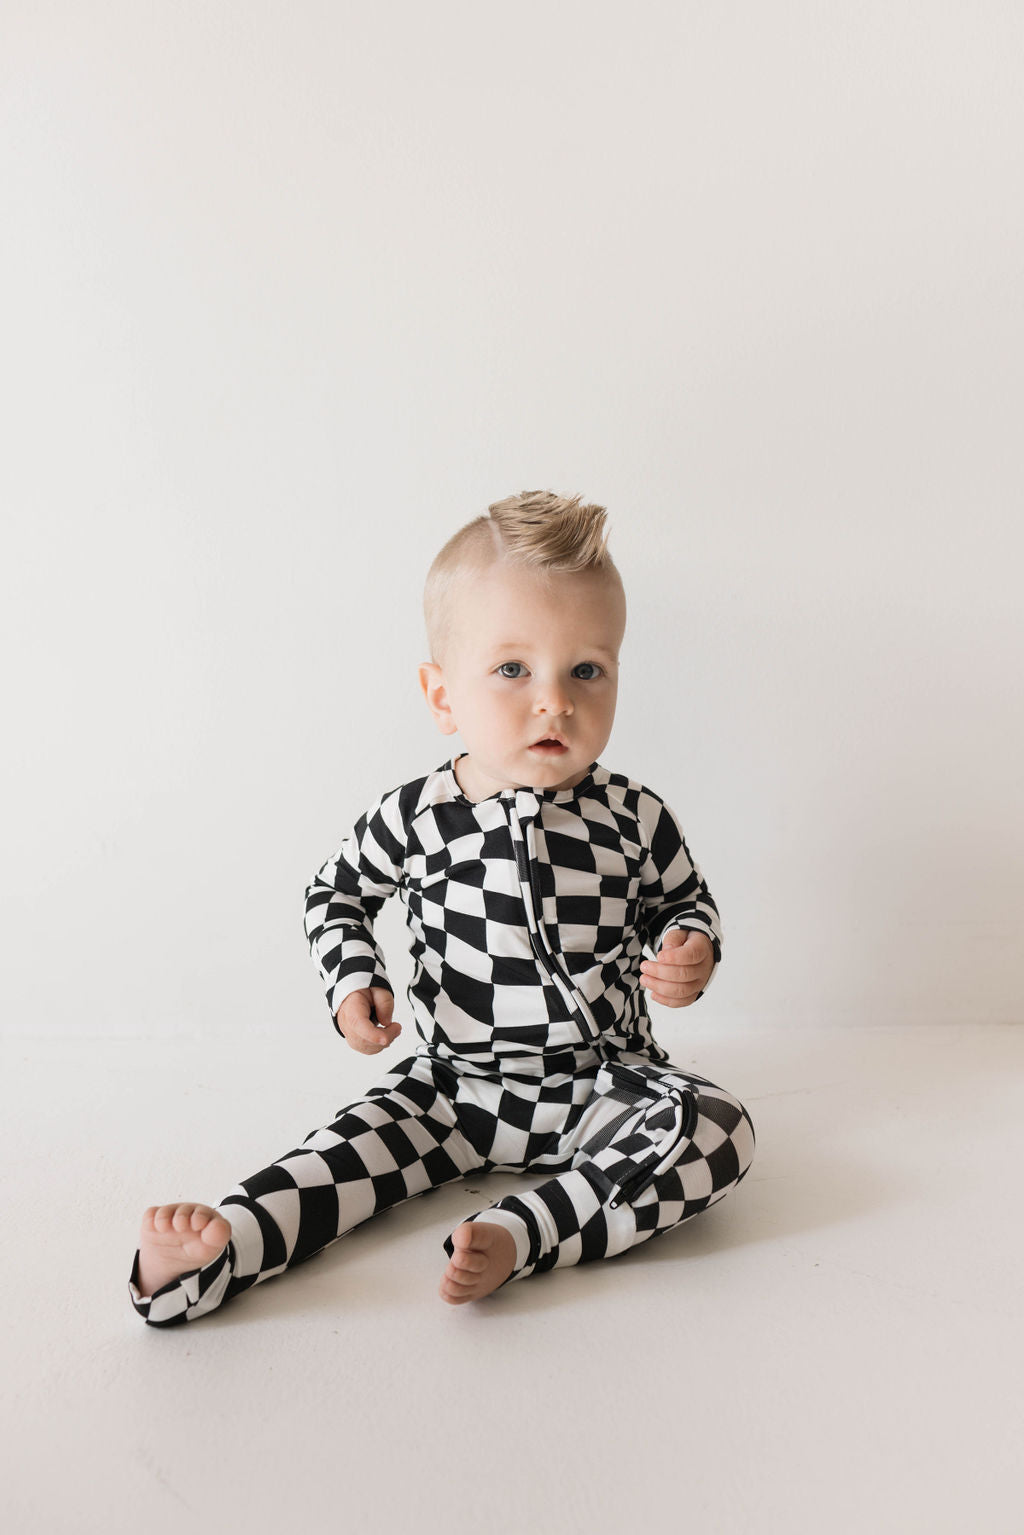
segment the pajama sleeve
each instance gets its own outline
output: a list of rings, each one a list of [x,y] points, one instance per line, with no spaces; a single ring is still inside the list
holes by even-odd
[[[644,833],[645,854],[641,870],[641,893],[645,927],[643,936],[655,957],[667,931],[673,928],[694,929],[704,934],[713,945],[714,965],[707,983],[698,996],[703,996],[717,971],[722,951],[722,930],[717,906],[697,866],[692,859],[678,818],[663,800],[647,790],[640,823]]]
[[[384,957],[374,935],[373,922],[387,898],[394,893],[403,879],[406,839],[400,792],[394,789],[384,794],[358,819],[337,852],[317,871],[305,892],[304,926],[311,954],[318,967],[334,1027],[339,1034],[336,1013],[345,997],[355,990],[373,986],[394,990],[387,976]]]

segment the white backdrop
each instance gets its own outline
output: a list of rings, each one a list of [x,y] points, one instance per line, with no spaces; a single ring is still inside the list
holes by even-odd
[[[463,742],[438,734],[419,691],[422,578],[441,542],[491,501],[528,488],[579,494],[606,505],[630,604],[618,717],[604,765],[645,781],[675,805],[723,915],[725,962],[699,1009],[722,1026],[1022,1021],[1020,566],[1024,101],[1019,88],[1024,19],[1015,4],[518,3],[7,3],[0,19],[3,352],[4,1030],[10,1034],[293,1036],[331,1027],[301,926],[304,885],[376,793],[440,764]],[[379,922],[411,1047],[401,906],[393,900]],[[656,1008],[656,1030],[671,1045],[694,1014]]]

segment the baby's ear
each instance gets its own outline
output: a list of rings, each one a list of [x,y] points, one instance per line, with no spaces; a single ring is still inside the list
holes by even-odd
[[[436,662],[420,663],[419,670],[420,684],[428,705],[442,733],[453,734],[458,728],[451,711],[447,696],[447,691],[441,668]]]

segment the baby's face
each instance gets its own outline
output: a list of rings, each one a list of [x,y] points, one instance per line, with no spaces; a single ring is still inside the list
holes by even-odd
[[[619,652],[625,628],[625,602],[619,582],[595,572],[538,574],[500,564],[461,588],[452,642],[444,669],[431,663],[421,668],[421,682],[442,732],[461,734],[468,753],[458,764],[457,775],[467,797],[478,800],[507,787],[567,788],[578,782],[604,749],[612,729],[617,693]],[[550,736],[561,738],[561,749],[537,745]]]

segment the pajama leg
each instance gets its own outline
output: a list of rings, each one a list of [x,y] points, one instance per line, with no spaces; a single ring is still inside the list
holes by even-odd
[[[340,1111],[331,1125],[310,1132],[300,1146],[231,1189],[216,1208],[231,1224],[232,1236],[224,1250],[204,1267],[188,1271],[145,1298],[138,1289],[140,1254],[137,1249],[129,1283],[132,1304],[150,1325],[164,1326],[195,1320],[247,1289],[305,1261],[373,1215],[480,1168],[481,1160],[458,1126],[450,1095],[451,1077],[418,1053],[400,1064],[362,1098]]]
[[[566,1170],[526,1194],[508,1196],[468,1219],[500,1224],[513,1233],[517,1249],[515,1266],[505,1284],[551,1268],[613,1256],[669,1230],[718,1201],[741,1181],[752,1162],[755,1140],[751,1118],[738,1100],[718,1086],[668,1065],[645,1068],[662,1088],[645,1094],[642,1079],[635,1094],[628,1087],[614,1096],[594,1091],[582,1110],[569,1115],[562,1148],[572,1152]],[[684,1089],[673,1098],[664,1096],[665,1086]],[[632,1075],[628,1064],[618,1084]],[[451,1256],[451,1237],[443,1244]],[[611,1080],[602,1068],[605,1088]]]

